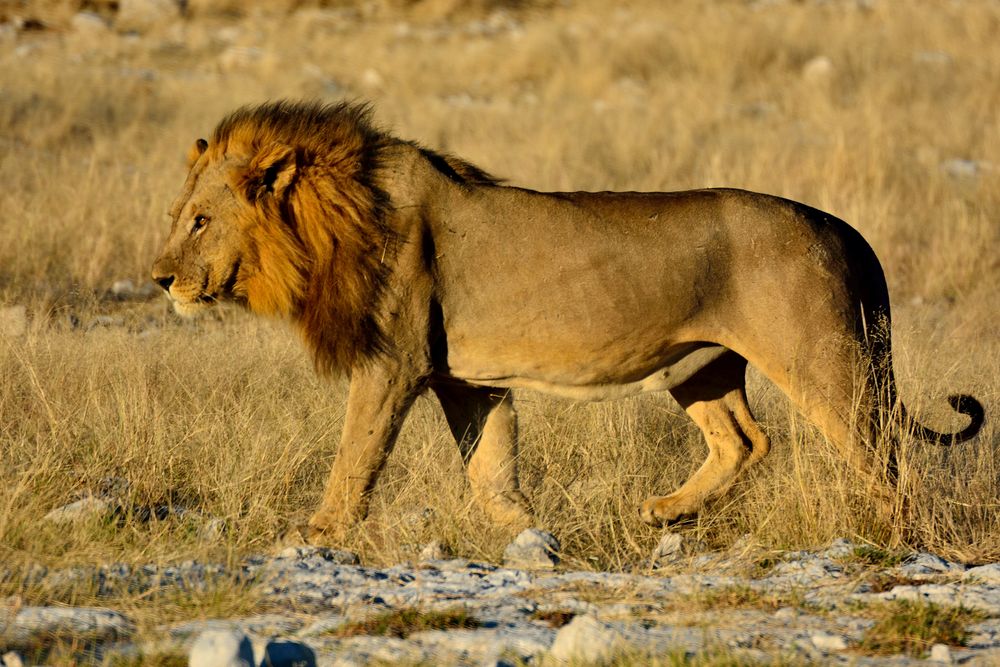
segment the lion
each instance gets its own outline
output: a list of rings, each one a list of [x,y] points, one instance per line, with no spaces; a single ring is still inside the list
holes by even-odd
[[[321,502],[308,524],[311,537],[339,539],[366,516],[369,497],[414,399],[429,390],[437,396],[464,462],[472,492],[491,519],[515,530],[533,524],[532,509],[518,482],[517,418],[511,390],[527,388],[578,400],[603,400],[656,391],[668,391],[703,432],[709,454],[699,469],[673,493],[646,498],[638,510],[643,522],[665,525],[695,514],[770,450],[769,440],[751,413],[744,386],[748,362],[769,378],[858,470],[878,469],[873,438],[884,410],[900,406],[893,381],[888,330],[890,306],[884,273],[873,250],[855,229],[830,214],[787,199],[734,188],[672,192],[539,192],[507,185],[465,161],[392,136],[374,126],[367,105],[281,101],[237,109],[220,122],[210,139],[195,142],[186,181],[170,212],[173,226],[151,273],[181,314],[190,314],[224,300],[296,324],[321,374],[350,374],[350,385],[342,436]],[[985,419],[982,405],[970,395],[953,395],[949,403],[970,422],[956,433],[939,434],[905,417],[917,436],[949,445],[974,437]]]

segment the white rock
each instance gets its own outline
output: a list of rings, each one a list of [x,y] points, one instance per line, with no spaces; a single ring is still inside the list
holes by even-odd
[[[451,555],[450,551],[447,546],[438,540],[433,540],[423,547],[419,554],[419,561],[444,560],[448,559]]]
[[[801,72],[804,79],[810,82],[818,82],[827,80],[833,72],[834,68],[832,60],[823,54],[812,58],[803,65]]]
[[[281,550],[276,556],[281,559],[302,560],[312,558],[319,558],[325,561],[337,564],[354,565],[360,563],[359,557],[354,553],[349,551],[333,549],[324,547],[305,545],[300,545],[296,546],[289,546]]]
[[[829,546],[821,555],[831,559],[840,559],[847,558],[853,555],[857,547],[854,543],[844,538],[837,538],[831,542]]]
[[[244,633],[236,631],[206,631],[201,634],[192,645],[189,655],[189,667],[254,667],[255,664],[251,642]]]
[[[23,643],[38,637],[57,635],[87,636],[103,640],[124,638],[134,631],[134,625],[123,615],[113,610],[84,607],[32,607],[21,607],[0,632],[0,643]]]
[[[939,643],[933,645],[930,652],[929,661],[947,664],[951,664],[953,660],[952,659],[951,651],[949,646],[944,644]]]
[[[964,576],[988,584],[1000,584],[1000,563],[991,563],[984,565],[970,568],[966,571]]]
[[[101,36],[106,35],[109,31],[109,26],[102,17],[97,14],[92,12],[83,11],[75,14],[70,21],[70,26],[74,33],[81,35],[92,36]]]
[[[905,576],[910,577],[926,575],[933,575],[943,573],[959,573],[965,571],[965,566],[958,563],[953,563],[933,554],[925,552],[918,552],[907,559],[905,563],[899,567],[899,571]]]
[[[779,619],[788,620],[793,620],[798,618],[801,616],[801,612],[795,607],[786,606],[780,608],[774,612],[774,617]]]
[[[506,566],[534,569],[543,569],[552,568],[559,563],[559,555],[560,545],[558,541],[551,533],[533,528],[523,530],[504,550],[504,562]]]
[[[549,652],[551,657],[558,662],[600,663],[609,661],[616,653],[621,651],[626,645],[625,637],[617,630],[611,626],[598,620],[592,616],[587,614],[574,617],[570,622],[558,631]]]
[[[118,4],[118,11],[115,21],[115,26],[119,31],[145,33],[157,26],[169,23],[180,16],[180,7],[176,0],[121,0]]]
[[[677,533],[666,532],[661,537],[657,545],[653,550],[651,556],[651,560],[653,567],[662,566],[678,560],[683,556],[683,551],[684,541],[682,536]]]
[[[23,335],[27,329],[27,318],[25,305],[14,305],[0,308],[0,336],[15,337]]]
[[[69,524],[107,518],[113,515],[116,510],[116,505],[110,500],[94,496],[89,496],[52,510],[43,517],[43,521],[59,524]]]
[[[264,647],[261,664],[271,667],[316,667],[316,656],[314,651],[308,646],[300,642],[285,640],[270,640]]]
[[[847,648],[847,642],[843,636],[831,634],[824,632],[818,632],[811,635],[810,640],[813,645],[818,649],[825,652],[841,651]]]
[[[113,282],[110,288],[111,294],[115,297],[123,300],[132,298],[136,293],[135,283],[130,279],[125,279],[117,280]]]

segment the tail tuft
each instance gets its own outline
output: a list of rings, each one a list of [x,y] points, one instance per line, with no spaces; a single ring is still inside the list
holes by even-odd
[[[951,435],[949,444],[955,444],[960,443],[973,437],[978,433],[985,420],[985,412],[981,403],[971,395],[959,394],[948,396],[948,401],[954,409],[960,413],[969,417],[970,421],[969,425],[963,430]]]
[[[948,402],[959,413],[969,417],[969,423],[967,427],[955,433],[939,433],[914,422],[913,426],[915,435],[924,440],[934,441],[943,446],[949,446],[963,442],[975,436],[981,428],[985,419],[985,412],[981,403],[971,395],[961,394],[948,396]]]

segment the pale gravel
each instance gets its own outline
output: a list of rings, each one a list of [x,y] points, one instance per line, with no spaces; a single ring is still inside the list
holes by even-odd
[[[250,558],[235,572],[214,564],[190,562],[165,568],[116,566],[39,573],[39,580],[57,581],[93,577],[101,590],[138,592],[167,587],[200,588],[218,577],[252,582],[268,603],[269,613],[245,618],[182,622],[163,626],[156,644],[144,647],[130,643],[130,621],[116,612],[49,608],[22,609],[4,624],[1,639],[23,639],[37,630],[25,618],[62,618],[66,628],[115,628],[103,634],[102,653],[173,650],[186,652],[203,631],[245,632],[259,652],[271,638],[297,642],[315,652],[318,665],[361,665],[371,662],[494,665],[517,659],[533,664],[545,656],[587,659],[607,657],[602,646],[639,653],[691,655],[724,648],[751,660],[782,660],[826,664],[929,664],[906,656],[867,657],[854,650],[872,623],[861,611],[865,605],[895,600],[924,600],[947,606],[961,605],[981,611],[988,619],[971,625],[968,647],[937,648],[934,656],[969,665],[1000,665],[1000,563],[969,567],[920,552],[882,573],[905,582],[885,592],[873,593],[860,564],[850,558],[855,546],[842,540],[819,552],[799,551],[781,554],[778,564],[758,578],[746,576],[748,561],[737,553],[702,553],[658,571],[608,572],[528,570],[455,559],[372,568],[359,563],[352,553],[314,547],[297,547]],[[437,610],[462,607],[483,624],[479,629],[421,632],[404,639],[365,636],[341,638],[334,634],[341,625],[379,612],[408,607]],[[700,611],[697,601],[734,587],[787,598],[788,604],[745,609],[722,606]],[[559,610],[577,614],[567,626],[555,629],[535,616],[539,612]],[[45,632],[59,634],[50,621]]]

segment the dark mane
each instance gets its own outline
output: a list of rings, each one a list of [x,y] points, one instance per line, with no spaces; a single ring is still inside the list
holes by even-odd
[[[252,227],[252,240],[258,257],[267,255],[267,268],[254,280],[248,280],[248,301],[253,310],[290,316],[297,323],[312,353],[317,369],[326,373],[345,371],[385,349],[384,331],[376,315],[385,289],[388,267],[380,261],[393,234],[384,221],[389,199],[375,184],[380,149],[393,140],[373,126],[366,105],[305,103],[282,101],[239,109],[219,122],[209,148],[220,153],[237,152],[247,155],[251,163],[238,186],[246,193],[260,219],[273,222]],[[293,177],[282,202],[266,196],[268,175],[263,165],[255,169],[256,160],[265,161],[277,148],[294,154]]]
[[[250,225],[250,241],[258,258],[266,256],[256,274],[245,280],[248,304],[254,311],[291,317],[298,324],[320,372],[346,371],[388,348],[379,314],[390,267],[382,261],[395,236],[385,221],[391,203],[376,182],[385,148],[401,142],[372,124],[370,107],[364,104],[279,101],[240,108],[222,120],[215,129],[208,150],[210,158],[221,160],[228,154],[245,155],[249,164],[234,184],[254,206],[256,218],[271,224]],[[441,172],[457,183],[491,185],[499,182],[476,167],[453,156],[440,154],[412,144]],[[287,187],[281,197],[268,196],[280,175]]]
[[[472,164],[448,153],[440,153],[414,144],[428,161],[440,172],[458,184],[495,185],[502,183],[502,179],[496,178]]]

